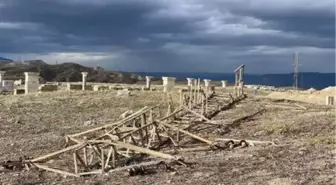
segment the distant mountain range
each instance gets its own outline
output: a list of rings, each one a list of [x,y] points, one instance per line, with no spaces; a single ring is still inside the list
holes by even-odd
[[[146,75],[155,77],[154,81],[162,81],[161,76],[168,76],[175,77],[180,81],[185,81],[187,77],[206,79],[210,79],[215,81],[226,80],[230,83],[234,83],[234,74],[216,73],[193,73],[155,72],[137,72],[131,73],[125,72],[104,70],[103,68],[97,67],[98,68],[87,67],[74,63],[65,63],[54,65],[48,64],[41,60],[33,60],[21,62],[14,62],[9,59],[7,59],[0,57],[0,70],[6,71],[4,79],[24,79],[24,72],[40,72],[40,76],[46,81],[57,81],[61,82],[68,81],[73,82],[82,80],[82,71],[89,72],[87,79],[90,82],[124,83],[135,83],[139,81],[143,81]],[[256,84],[280,87],[289,87],[293,86],[293,74],[265,74],[261,75],[253,74],[245,74],[244,79],[245,84]],[[322,89],[331,86],[335,86],[335,73],[316,73],[313,72],[309,73],[299,73],[299,87],[307,89],[312,87],[316,89]]]
[[[261,75],[253,74],[245,74],[244,79],[245,84],[256,84],[273,86],[280,87],[289,87],[293,86],[293,73],[289,74],[265,74]],[[186,80],[187,77],[196,78],[206,79],[210,79],[215,81],[226,80],[230,83],[234,83],[234,74],[216,73],[177,73],[171,72],[173,73],[167,72],[134,72],[137,74],[144,76],[149,75],[147,76],[152,76],[157,78],[161,78],[163,76],[168,76],[175,77],[179,80]],[[307,89],[312,87],[316,89],[322,89],[331,86],[335,86],[335,73],[318,73],[311,72],[307,73],[299,73],[299,87]]]
[[[0,61],[13,61],[11,59],[7,59],[7,58],[0,57]]]
[[[75,63],[65,63],[54,65],[48,64],[41,60],[32,60],[28,61],[20,62],[4,61],[0,62],[0,70],[6,71],[4,78],[7,79],[24,79],[24,72],[39,72],[41,77],[46,81],[72,82],[82,81],[82,76],[81,72],[88,72],[87,82],[95,82],[118,83],[135,83],[142,79],[142,77],[138,75],[130,73],[125,72],[113,71],[109,71],[99,67],[94,68],[90,67],[86,67]]]

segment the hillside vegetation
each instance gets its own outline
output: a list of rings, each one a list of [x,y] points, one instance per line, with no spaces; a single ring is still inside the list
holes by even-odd
[[[72,82],[80,81],[82,80],[82,76],[81,72],[88,72],[89,74],[86,81],[93,82],[118,83],[135,83],[140,80],[142,80],[142,77],[138,75],[124,72],[112,71],[106,71],[101,68],[97,68],[87,67],[74,63],[65,63],[53,65],[48,64],[41,60],[31,60],[33,61],[15,62],[0,62],[0,70],[6,71],[5,79],[24,79],[24,72],[39,72],[41,77],[46,81]]]

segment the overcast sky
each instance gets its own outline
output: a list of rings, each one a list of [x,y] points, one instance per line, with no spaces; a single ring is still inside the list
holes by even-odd
[[[181,72],[230,72],[239,65],[245,63],[247,73],[289,73],[293,71],[293,53],[296,51],[300,53],[301,70],[315,72],[335,72],[335,0],[0,0],[0,56],[10,58],[14,60],[42,59],[49,63],[74,62],[90,66],[98,65],[108,69],[130,71]]]

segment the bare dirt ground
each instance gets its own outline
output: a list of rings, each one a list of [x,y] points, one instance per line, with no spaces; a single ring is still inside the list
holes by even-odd
[[[249,97],[231,109],[223,111],[213,118],[219,122],[227,120],[233,120],[253,113],[262,108],[267,109],[264,113],[230,128],[230,132],[223,135],[211,133],[205,136],[209,138],[225,138],[263,140],[273,140],[279,145],[271,146],[259,146],[240,149],[185,153],[180,154],[186,161],[196,163],[190,167],[177,167],[177,173],[160,171],[149,175],[129,177],[127,173],[121,172],[114,174],[101,175],[77,178],[73,177],[66,177],[53,173],[40,170],[5,172],[0,173],[0,183],[5,185],[28,184],[129,184],[244,184],[252,185],[257,184],[285,185],[294,184],[335,184],[335,108],[304,103],[267,99],[260,97]],[[24,155],[35,157],[57,150],[62,149],[65,143],[64,135],[74,133],[117,120],[120,114],[129,109],[136,110],[144,107],[162,103],[162,111],[166,108],[165,95],[160,92],[137,92],[132,96],[124,98],[116,97],[116,92],[67,92],[47,93],[25,96],[0,96],[0,161],[11,159],[16,159]],[[92,120],[94,125],[84,125],[84,121]],[[178,103],[178,93],[173,96],[174,101]]]

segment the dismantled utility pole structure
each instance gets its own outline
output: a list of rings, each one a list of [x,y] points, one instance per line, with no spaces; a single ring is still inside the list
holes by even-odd
[[[293,87],[296,89],[298,89],[298,85],[299,71],[299,53],[297,52],[295,52],[294,57],[294,74],[293,83]]]
[[[243,95],[244,82],[243,81],[244,73],[244,69],[245,65],[243,64],[238,67],[238,68],[234,70],[235,74],[235,82],[234,93],[236,97],[238,97],[242,95]]]

